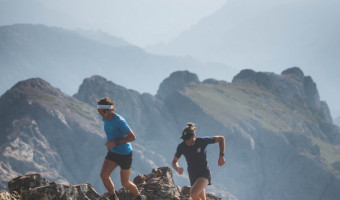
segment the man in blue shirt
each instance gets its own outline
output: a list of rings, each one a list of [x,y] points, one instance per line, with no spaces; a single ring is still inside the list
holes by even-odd
[[[114,104],[112,100],[106,97],[98,101],[97,109],[99,113],[102,117],[104,122],[104,128],[107,138],[105,145],[108,151],[103,164],[100,175],[104,185],[108,191],[110,195],[110,199],[114,200],[118,200],[114,189],[114,185],[110,177],[110,175],[117,166],[120,166],[121,170],[120,173],[121,179],[121,183],[123,187],[130,191],[137,200],[144,200],[147,198],[145,196],[140,194],[135,184],[129,180],[131,170],[132,158],[132,148],[130,142],[134,141],[136,137],[124,118],[114,112]]]
[[[172,164],[173,168],[182,176],[184,169],[179,167],[178,161],[182,154],[184,155],[188,165],[188,170],[191,187],[190,192],[190,197],[194,200],[206,200],[205,189],[206,186],[211,184],[211,175],[209,167],[207,162],[206,155],[206,149],[207,145],[218,142],[219,144],[220,154],[218,162],[218,166],[221,166],[225,164],[224,153],[225,141],[223,136],[205,137],[200,137],[196,138],[195,132],[196,128],[193,123],[188,123],[188,126],[183,130],[182,135],[183,142],[178,145],[176,153],[173,159]]]

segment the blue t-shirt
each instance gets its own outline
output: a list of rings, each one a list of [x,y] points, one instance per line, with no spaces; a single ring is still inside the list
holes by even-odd
[[[125,137],[127,133],[131,130],[125,119],[119,115],[115,113],[112,119],[110,120],[103,118],[104,124],[104,128],[107,138],[107,140],[116,140]],[[132,152],[132,148],[130,143],[126,143],[120,144],[110,149],[111,152],[116,153],[122,155],[126,155]]]
[[[197,137],[194,145],[192,146],[188,146],[184,141],[178,145],[177,150],[175,156],[179,159],[183,153],[184,155],[188,165],[188,171],[190,172],[199,170],[209,169],[209,168],[206,157],[206,148],[208,144],[216,143],[215,142],[215,138],[213,137]]]

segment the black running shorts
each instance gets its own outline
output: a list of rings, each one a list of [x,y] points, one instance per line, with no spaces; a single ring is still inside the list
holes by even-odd
[[[199,170],[190,172],[189,170],[189,177],[191,186],[195,183],[198,178],[201,177],[208,179],[209,183],[208,185],[211,185],[211,173],[209,169],[205,169],[203,170]]]
[[[131,168],[132,160],[132,152],[126,155],[122,155],[114,153],[110,151],[109,151],[106,156],[105,159],[115,162],[121,167],[121,169],[127,170]]]

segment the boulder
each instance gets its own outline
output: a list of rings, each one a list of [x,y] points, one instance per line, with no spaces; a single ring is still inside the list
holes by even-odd
[[[30,175],[21,176],[16,178],[12,180],[8,183],[8,187],[11,194],[12,193],[16,192],[21,195],[26,191],[30,189],[48,185],[48,181],[46,179],[42,178],[40,174],[28,174]]]
[[[54,182],[53,182],[49,184],[49,185],[41,187],[34,188],[26,191],[22,194],[23,199],[43,199],[64,200],[72,199],[83,200],[95,199],[98,200],[106,200],[106,198],[98,194],[90,184],[83,184],[74,186],[72,185],[62,184],[58,184]]]
[[[10,193],[4,191],[0,193],[1,197],[0,199],[37,199],[35,200],[43,199],[64,200],[71,199],[86,200],[91,199],[95,199],[99,200],[101,199],[105,200],[105,198],[98,194],[90,184],[73,185],[65,184],[61,184],[53,182],[49,183],[45,178],[42,178],[40,174],[30,174],[15,178],[8,183]]]
[[[169,167],[161,167],[159,168],[153,169],[151,174],[137,176],[133,181],[141,192],[143,194],[147,196],[147,199],[162,200],[189,200],[190,196],[189,195],[190,187],[186,186],[182,188],[174,184],[172,172]],[[133,198],[131,194],[124,189],[122,189],[117,192],[118,199],[127,200]],[[222,199],[211,194],[207,194],[207,200],[218,200]]]

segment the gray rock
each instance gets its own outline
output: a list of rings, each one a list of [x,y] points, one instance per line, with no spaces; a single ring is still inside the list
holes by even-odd
[[[297,67],[293,67],[285,70],[279,76],[273,73],[263,72],[256,72],[252,70],[248,69],[243,70],[233,78],[232,83],[246,83],[258,86],[267,90],[278,96],[282,102],[283,102],[292,109],[296,106],[296,102],[302,102],[301,106],[305,106],[309,109],[315,114],[319,116],[323,119],[328,123],[333,124],[331,116],[327,103],[320,101],[320,99],[316,84],[310,76],[305,76],[301,69]]]
[[[56,200],[69,200],[73,199],[82,200],[107,200],[108,194],[99,195],[90,184],[83,184],[77,185],[63,184],[52,182],[50,183],[43,178],[38,174],[32,174],[18,177],[12,180],[9,184],[11,189],[9,193],[5,191],[0,191],[0,200],[17,200],[22,199],[47,200],[51,199]],[[147,199],[152,200],[178,200],[189,199],[188,191],[190,190],[190,187],[186,187],[182,188],[174,184],[171,168],[167,167],[160,167],[162,168],[153,169],[151,174],[143,175],[139,175],[135,177],[134,182],[143,195],[147,196]],[[132,194],[123,188],[116,192],[120,200],[129,200],[133,199]],[[222,199],[211,194],[207,194],[207,200],[220,200]]]
[[[304,74],[302,70],[300,68],[296,67],[292,67],[292,68],[287,69],[283,71],[282,71],[281,75],[285,75],[290,76],[294,78],[300,82],[302,82],[304,78]]]
[[[2,190],[0,190],[0,199],[3,200],[12,200],[16,198],[12,196],[9,192]]]
[[[188,84],[194,82],[199,82],[198,76],[195,74],[191,73],[188,71],[178,71],[173,73],[169,76],[169,77],[162,81],[160,85],[157,93],[160,97],[165,98],[170,94],[175,91],[177,91],[182,89]]]
[[[8,187],[11,194],[12,193],[16,192],[20,195],[22,195],[24,191],[26,191],[30,189],[38,187],[46,186],[48,185],[48,181],[46,179],[42,178],[40,174],[31,174],[29,175],[21,176],[16,178],[12,180],[8,183]]]
[[[105,198],[98,194],[93,188],[90,184],[84,184],[73,186],[74,185],[58,184],[54,182],[46,186],[41,187],[37,187],[26,191],[23,194],[23,199],[43,199],[64,200],[74,199],[81,200],[87,200],[91,199],[96,200],[102,199],[104,200]]]

